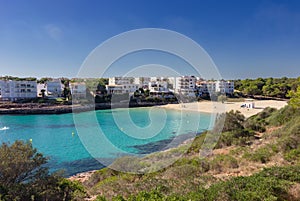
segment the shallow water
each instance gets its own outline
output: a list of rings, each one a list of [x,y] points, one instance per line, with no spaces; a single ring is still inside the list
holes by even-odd
[[[211,118],[210,114],[205,114],[193,112],[186,112],[153,108],[133,108],[129,109],[100,110],[75,114],[45,115],[4,115],[0,116],[0,128],[6,127],[10,129],[0,130],[0,142],[8,142],[12,143],[16,140],[32,141],[33,146],[49,158],[49,166],[51,170],[65,169],[67,175],[71,175],[76,173],[95,169],[103,167],[94,157],[109,161],[112,159],[125,154],[147,154],[169,148],[177,145],[174,142],[170,147],[170,142],[178,136],[185,136],[192,137],[197,133],[209,129]],[[181,137],[183,141],[187,137]],[[182,141],[178,140],[177,144]]]

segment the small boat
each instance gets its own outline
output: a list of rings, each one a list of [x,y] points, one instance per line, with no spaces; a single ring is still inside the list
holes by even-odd
[[[0,131],[7,130],[10,128],[5,126],[1,128],[0,127]]]

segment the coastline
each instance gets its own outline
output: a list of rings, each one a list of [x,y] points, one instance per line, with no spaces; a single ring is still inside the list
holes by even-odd
[[[247,118],[256,114],[260,112],[264,109],[268,107],[279,109],[287,105],[287,101],[271,100],[254,100],[255,106],[254,108],[242,108],[241,105],[245,102],[223,102],[225,103],[218,102],[206,101],[189,103],[175,104],[170,104],[159,106],[158,107],[169,109],[177,110],[195,112],[210,113],[221,113],[228,112],[232,110],[239,111]]]
[[[148,107],[166,105],[165,103],[158,104],[156,103],[129,103],[131,104],[125,103],[115,103],[112,105],[108,103],[100,103],[93,105],[78,105],[80,104],[74,105],[51,105],[34,103],[22,104],[10,103],[8,104],[4,104],[0,105],[0,115],[25,115],[58,114],[62,114],[71,113],[75,112],[75,113],[91,111],[96,110],[103,110],[115,108],[125,108],[144,107]]]
[[[231,110],[238,110],[247,118],[260,112],[267,107],[271,107],[279,109],[287,105],[287,101],[271,100],[254,100],[255,104],[255,108],[242,108],[240,107],[243,102],[227,102],[223,103],[219,102],[205,101],[189,103],[170,104],[162,103],[129,103],[115,103],[112,105],[108,103],[100,103],[93,105],[53,105],[33,103],[23,104],[18,104],[14,103],[8,104],[0,104],[0,115],[24,115],[31,114],[29,115],[52,114],[63,114],[76,112],[83,112],[95,110],[102,110],[116,108],[121,108],[150,107],[158,107],[168,109],[187,111],[193,112],[212,113],[217,113],[228,112]]]

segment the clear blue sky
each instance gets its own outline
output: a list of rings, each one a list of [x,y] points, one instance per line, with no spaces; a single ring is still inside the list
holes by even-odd
[[[231,0],[209,0],[205,1],[197,0],[180,1],[176,0],[169,1],[153,0],[121,0],[117,1],[111,0],[104,1],[100,0],[89,1],[81,0],[51,0],[46,1],[0,0],[0,75],[25,76],[41,77],[46,76],[59,77],[63,76],[70,77],[75,77],[86,56],[101,43],[113,36],[129,30],[149,27],[170,29],[186,35],[200,44],[209,54],[216,64],[224,78],[267,77],[271,76],[276,77],[295,77],[300,76],[300,1],[294,0],[285,1]]]

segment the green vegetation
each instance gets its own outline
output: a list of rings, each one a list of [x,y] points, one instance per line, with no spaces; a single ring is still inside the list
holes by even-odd
[[[4,77],[0,77],[0,80],[7,80],[22,81],[35,81],[38,79],[33,77],[22,78],[10,76],[2,76]]]
[[[290,91],[288,95],[288,97],[290,97],[291,98],[289,102],[290,105],[294,108],[299,108],[300,106],[300,87],[299,85],[296,91]]]
[[[72,182],[64,178],[57,173],[50,174],[46,166],[47,160],[42,154],[37,152],[37,150],[33,148],[30,142],[25,143],[21,141],[17,141],[11,145],[3,143],[0,149],[0,200],[5,201],[17,200],[24,201],[35,200],[33,201],[54,200],[82,200],[85,195],[85,191],[82,185],[77,182]]]
[[[225,114],[225,122],[220,139],[212,154],[205,158],[199,158],[199,152],[206,137],[215,131],[206,132],[196,137],[183,157],[170,166],[153,173],[136,175],[127,173],[122,173],[106,168],[96,172],[84,185],[91,195],[98,195],[96,200],[139,201],[147,200],[170,201],[192,201],[223,200],[227,201],[236,200],[300,200],[300,117],[300,110],[290,104],[279,110],[271,108],[266,108],[262,112],[247,119],[238,112],[231,111]],[[147,156],[147,162],[167,160],[171,153],[176,153],[188,144],[168,151]],[[132,159],[131,165],[137,163],[142,169],[144,164]],[[122,164],[119,159],[116,164]],[[217,121],[216,126],[221,123]]]
[[[262,78],[252,79],[238,80],[234,80],[235,84],[235,89],[239,91],[245,95],[247,95],[254,96],[252,95],[263,96],[281,98],[288,98],[288,95],[287,97],[289,91],[296,91],[297,87],[300,86],[300,77],[296,78],[288,78],[285,77],[281,78]]]
[[[119,195],[111,199],[117,201],[145,201],[143,200],[157,201],[214,201],[218,200],[223,201],[233,201],[231,200],[244,201],[269,200],[299,200],[298,194],[289,189],[296,188],[299,190],[300,176],[300,166],[289,166],[287,167],[274,167],[265,169],[259,173],[248,177],[238,177],[216,183],[207,188],[200,186],[196,191],[188,193],[184,195],[177,194],[165,195],[165,188],[160,186],[149,191],[141,191],[136,195],[132,195],[126,198]],[[98,196],[96,201],[106,201],[107,199],[102,196]]]
[[[224,115],[225,117],[224,125],[222,131],[224,131],[223,132],[216,146],[216,148],[220,148],[229,146],[234,145],[238,145],[242,146],[247,145],[252,141],[254,137],[254,133],[253,130],[247,128],[245,125],[248,121],[249,120],[245,121],[245,117],[238,111],[230,111],[225,114],[221,114],[221,117],[218,119],[224,119]],[[220,126],[217,124],[219,124],[223,125],[223,122],[216,121],[216,127]]]

